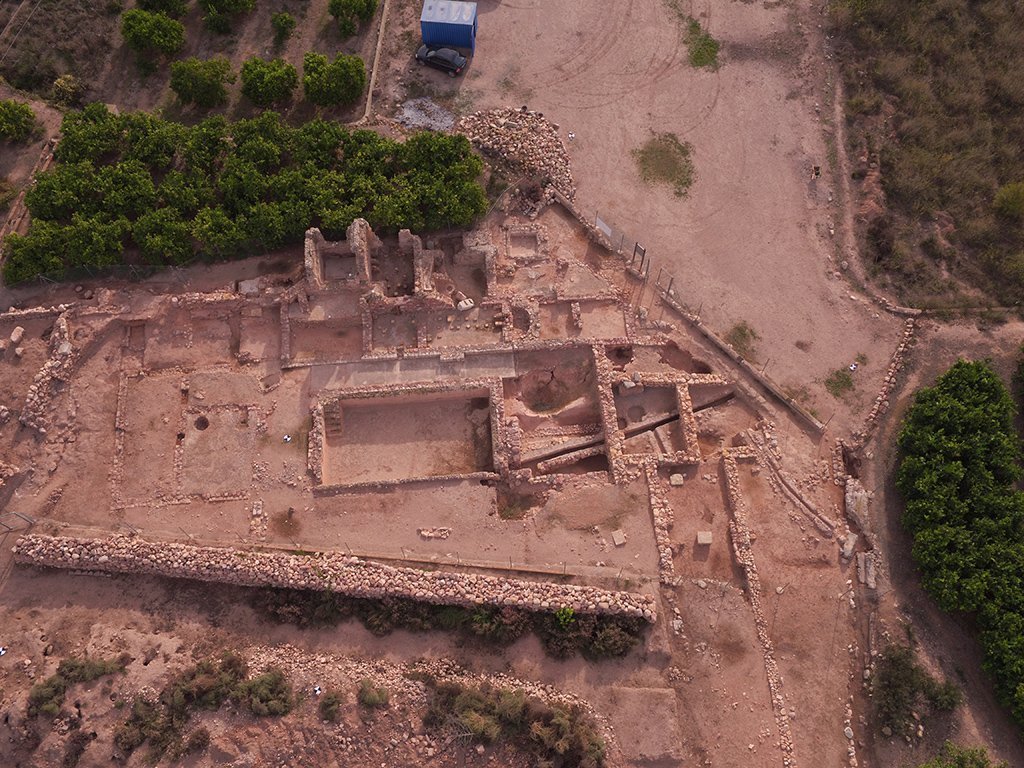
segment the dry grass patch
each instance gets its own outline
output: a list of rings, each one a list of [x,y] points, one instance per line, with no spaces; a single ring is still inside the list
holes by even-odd
[[[695,168],[691,157],[692,147],[688,142],[682,141],[673,133],[661,133],[653,135],[642,147],[633,150],[633,157],[638,167],[641,177],[645,182],[666,184],[672,187],[676,197],[684,197],[695,180]]]

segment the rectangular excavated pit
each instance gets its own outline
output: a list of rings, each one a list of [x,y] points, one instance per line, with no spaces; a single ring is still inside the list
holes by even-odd
[[[438,393],[405,393],[368,398],[341,399],[324,405],[323,485],[340,486],[372,482],[390,482],[493,471],[489,394],[486,389]]]

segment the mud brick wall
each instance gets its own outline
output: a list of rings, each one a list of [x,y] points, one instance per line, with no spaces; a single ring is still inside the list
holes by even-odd
[[[651,596],[584,586],[535,582],[484,575],[423,570],[392,566],[334,553],[311,556],[151,542],[128,536],[115,536],[105,540],[31,535],[19,537],[13,549],[16,562],[29,565],[181,578],[246,586],[325,590],[360,598],[402,597],[434,604],[465,606],[512,606],[536,612],[553,612],[568,605],[578,613],[640,617],[651,623],[656,620],[656,602]]]

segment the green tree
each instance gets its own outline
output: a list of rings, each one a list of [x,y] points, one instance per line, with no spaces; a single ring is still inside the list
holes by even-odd
[[[262,108],[287,101],[298,84],[298,76],[295,68],[281,59],[265,60],[254,56],[244,63],[241,70],[242,92],[253,104]]]
[[[356,33],[358,22],[367,22],[372,19],[377,7],[377,0],[330,0],[328,6],[329,13],[335,17],[342,37],[348,37]]]
[[[184,28],[182,24],[162,13],[155,13],[133,8],[122,15],[121,32],[128,46],[135,51],[141,63],[143,56],[159,53],[170,56],[181,50],[184,45]]]
[[[974,748],[962,747],[951,742],[946,741],[937,757],[920,765],[919,768],[1010,768],[1005,762],[993,763],[984,748]]]
[[[191,57],[171,64],[171,72],[170,87],[182,102],[208,108],[221,105],[227,102],[228,96],[225,84],[234,82],[235,78],[230,63],[226,58],[218,57],[206,60]]]
[[[255,0],[199,0],[199,6],[203,12],[203,20],[208,29],[219,34],[228,34],[231,30],[231,16],[250,11],[255,7]]]
[[[10,100],[0,100],[0,140],[15,142],[22,142],[28,139],[37,125],[34,112],[28,105]]]
[[[117,151],[121,144],[122,136],[122,119],[108,110],[104,103],[90,103],[82,109],[66,113],[63,119],[61,129],[61,139],[55,149],[55,157],[61,163],[73,163],[85,160],[97,162]]]
[[[320,106],[329,106],[354,102],[359,98],[366,84],[366,75],[365,66],[361,58],[355,55],[338,54],[332,63],[322,54],[307,52],[303,60],[303,87],[307,100]]]
[[[272,15],[271,20],[271,24],[274,31],[274,41],[276,46],[281,46],[292,34],[296,25],[296,19],[290,13],[284,12],[277,12]]]
[[[225,257],[237,255],[243,240],[243,234],[239,228],[221,207],[205,207],[198,212],[192,222],[191,229],[192,237],[199,243],[200,251],[208,256],[217,257]]]
[[[132,235],[143,256],[149,263],[158,264],[168,263],[181,265],[189,262],[194,256],[190,226],[174,208],[158,208],[142,215],[135,222],[132,229]]]
[[[187,11],[187,4],[186,0],[138,0],[137,7],[145,11],[162,13],[171,18],[179,18],[185,15]]]

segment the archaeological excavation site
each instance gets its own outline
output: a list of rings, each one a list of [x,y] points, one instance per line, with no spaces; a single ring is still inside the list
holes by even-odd
[[[1011,247],[1016,186],[971,209],[977,224],[961,229],[956,207],[933,211],[920,231],[890,210],[886,173],[904,99],[874,91],[880,71],[928,69],[899,52],[853,62],[837,29],[910,2],[645,3],[421,0],[132,0],[109,2],[0,2],[0,768],[900,768],[953,768],[958,748],[991,750],[991,768],[1023,765],[1020,656],[1013,524],[1024,526],[1013,397],[1024,403],[1020,308],[983,305],[980,289],[941,304],[968,259],[954,253],[963,231]],[[981,465],[965,422],[997,456],[967,503],[958,467]],[[1003,526],[947,539],[949,521],[980,509]],[[961,134],[918,122],[922,137]],[[961,563],[989,571],[962,579]],[[983,16],[1005,0],[974,4]]]
[[[336,243],[312,228],[293,267],[202,290],[156,292],[143,286],[80,289],[69,303],[10,310],[1,316],[3,338],[5,568],[30,585],[34,579],[143,578],[281,595],[328,594],[342,600],[527,617],[549,652],[566,653],[543,627],[600,622],[582,648],[588,655],[642,659],[668,677],[639,689],[624,679],[611,686],[612,695],[633,703],[603,713],[609,758],[632,762],[682,759],[672,684],[693,683],[697,671],[670,663],[679,648],[698,647],[704,665],[724,663],[710,638],[725,631],[730,654],[749,658],[741,674],[755,713],[772,713],[755,744],[782,752],[782,765],[794,766],[791,716],[771,631],[782,597],[809,563],[839,577],[842,562],[873,587],[873,556],[837,513],[847,479],[842,444],[810,463],[811,480],[799,480],[780,450],[771,382],[752,373],[675,301],[672,286],[651,280],[641,256],[620,253],[558,193],[544,207],[502,211],[473,230],[423,237],[407,230],[383,238],[359,218]],[[657,701],[672,714],[659,727],[632,719],[639,702]],[[785,415],[794,440],[815,427],[814,417],[796,410]],[[773,542],[767,532],[781,528],[800,544]],[[762,568],[753,545],[771,553]]]

